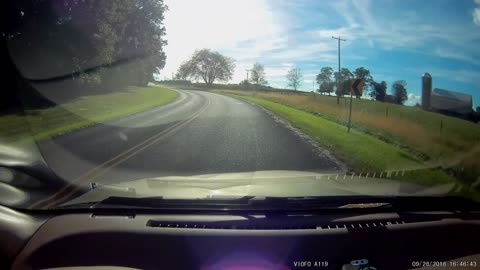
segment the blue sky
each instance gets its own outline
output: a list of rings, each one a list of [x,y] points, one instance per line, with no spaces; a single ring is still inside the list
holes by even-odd
[[[200,1],[178,0],[165,0],[170,9],[166,16],[165,23],[169,45],[165,49],[167,56],[167,64],[161,75],[168,78],[196,49],[211,48],[235,59],[237,67],[232,82],[236,83],[245,78],[247,70],[257,61],[265,66],[269,85],[276,87],[287,87],[285,76],[288,70],[294,67],[300,68],[304,74],[303,90],[312,91],[313,80],[322,66],[331,66],[337,70],[337,42],[330,37],[339,35],[348,40],[342,43],[341,65],[352,70],[361,66],[368,68],[376,81],[386,80],[389,88],[395,80],[406,80],[410,106],[420,101],[420,77],[426,71],[433,76],[433,86],[473,94],[475,106],[480,106],[480,0],[404,0],[400,1],[386,0],[337,0],[333,1],[303,0],[290,1],[282,0],[208,0]]]

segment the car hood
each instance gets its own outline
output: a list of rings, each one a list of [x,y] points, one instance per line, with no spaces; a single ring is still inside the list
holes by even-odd
[[[379,178],[356,176],[342,174],[322,173],[295,171],[257,171],[251,172],[212,174],[189,176],[172,176],[142,179],[113,185],[104,185],[98,184],[90,191],[64,204],[68,205],[87,202],[100,201],[112,196],[140,198],[149,197],[159,197],[177,199],[217,198],[223,198],[244,196],[277,197],[340,196],[364,195],[369,196],[438,196],[447,194],[455,188],[455,184],[447,184],[428,187],[411,183]]]

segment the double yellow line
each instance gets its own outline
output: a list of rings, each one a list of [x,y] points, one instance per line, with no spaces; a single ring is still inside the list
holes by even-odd
[[[207,101],[203,107],[197,112],[185,120],[173,125],[138,144],[130,148],[81,175],[64,186],[55,193],[48,197],[37,201],[28,208],[33,209],[47,209],[62,202],[66,201],[79,190],[82,184],[86,184],[105,174],[113,168],[118,165],[141,152],[159,141],[179,130],[198,117],[201,113],[205,111],[210,104],[210,101],[207,97]]]

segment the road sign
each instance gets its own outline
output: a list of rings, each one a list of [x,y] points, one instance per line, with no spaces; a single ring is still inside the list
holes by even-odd
[[[351,95],[360,96],[362,96],[363,92],[363,81],[360,79],[354,79],[352,84],[351,91]]]

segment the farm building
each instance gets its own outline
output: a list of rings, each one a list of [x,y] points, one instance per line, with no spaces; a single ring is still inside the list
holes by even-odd
[[[430,108],[432,111],[436,111],[452,115],[464,115],[466,116],[472,113],[473,101],[472,96],[467,94],[448,90],[438,88],[434,88],[432,92],[430,98]]]
[[[384,102],[391,103],[396,103],[396,99],[394,95],[391,95],[387,94],[386,96],[385,94],[384,101]]]
[[[422,74],[422,107],[424,110],[428,110],[452,116],[468,119],[472,118],[473,108],[473,99],[471,95],[459,92],[444,89],[436,88],[432,90],[432,76],[428,73]]]

